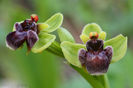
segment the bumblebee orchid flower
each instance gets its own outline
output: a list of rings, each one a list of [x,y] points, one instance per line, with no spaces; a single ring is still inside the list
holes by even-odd
[[[88,50],[83,49],[79,50],[79,59],[81,63],[81,65],[85,67],[90,74],[96,75],[100,75],[106,73],[108,69],[110,62],[112,58],[113,50],[111,46],[107,46],[104,50],[103,48],[104,44],[103,40],[98,39],[97,40],[98,36],[97,32],[90,32],[90,40],[88,40],[86,44],[86,49]]]
[[[38,21],[38,16],[34,14],[32,16],[31,14],[31,19],[27,19],[21,22],[19,22],[15,23],[13,30],[13,32],[9,33],[6,38],[6,43],[7,47],[8,47],[13,50],[15,50],[19,48],[23,45],[24,42],[26,42],[28,50],[28,51],[32,50],[35,53],[41,52],[42,51],[50,46],[54,41],[56,37],[55,35],[49,34],[47,34],[54,31],[61,26],[63,19],[63,17],[61,13],[58,13],[54,15],[46,21],[42,23],[37,23]]]
[[[110,64],[111,63],[119,61],[125,54],[127,49],[127,37],[125,37],[122,35],[121,34],[111,39],[107,40],[105,40],[106,36],[106,32],[102,31],[102,30],[99,25],[95,23],[90,23],[92,24],[87,24],[83,29],[82,33],[81,33],[80,37],[83,42],[83,44],[76,43],[74,39],[70,33],[66,30],[63,28],[59,28],[58,31],[59,36],[62,43],[61,44],[62,51],[65,57],[65,58],[68,62],[69,63],[79,68],[83,69],[85,68],[87,72],[91,75],[100,75],[106,73]],[[62,36],[63,34],[65,37],[64,39]]]

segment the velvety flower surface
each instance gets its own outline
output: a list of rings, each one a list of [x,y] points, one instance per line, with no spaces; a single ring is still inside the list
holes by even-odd
[[[104,49],[103,48],[104,45],[103,40],[97,39],[98,38],[94,35],[95,36],[91,36],[90,40],[86,43],[86,46],[87,50],[83,49],[82,48],[79,52],[79,59],[83,67],[84,66],[90,74],[92,74],[97,75],[102,74],[107,72],[110,62],[112,58],[112,52],[113,54],[112,47],[108,46]]]
[[[60,39],[62,41],[61,46],[62,51],[67,61],[74,66],[79,68],[86,72],[86,71],[87,70],[89,74],[92,75],[99,75],[107,72],[108,68],[110,63],[113,63],[119,61],[125,55],[127,48],[127,37],[125,37],[121,34],[115,37],[108,40],[105,40],[106,36],[106,32],[103,31],[99,25],[95,23],[93,23],[85,25],[80,36],[80,37],[83,42],[83,44],[77,43],[74,40],[71,34],[64,29],[65,28],[60,28],[60,30],[58,30],[58,34],[61,36]],[[87,69],[86,70],[85,70],[81,69],[83,68]],[[64,35],[67,37],[62,37]]]
[[[23,45],[24,42],[26,42],[28,49],[28,51],[29,49],[30,51],[33,46],[38,40],[38,35],[37,35],[39,31],[37,27],[37,26],[36,22],[38,21],[38,17],[35,15],[30,17],[32,18],[30,19],[28,19],[23,22],[19,23],[16,23],[15,26],[15,31],[8,34],[6,38],[6,43],[8,47],[14,50],[15,50]]]
[[[37,23],[38,19],[38,16],[34,14],[31,15],[31,19],[27,19],[23,21],[15,23],[13,30],[13,32],[9,33],[6,38],[6,43],[7,47],[9,47],[11,49],[15,50],[22,46],[24,42],[26,42],[28,50],[29,52],[30,50],[34,53],[39,53],[46,49],[55,41],[56,37],[55,35],[51,34],[50,33],[56,30],[61,26],[63,19],[63,15],[61,13],[57,13],[55,14],[45,21],[46,22]]]

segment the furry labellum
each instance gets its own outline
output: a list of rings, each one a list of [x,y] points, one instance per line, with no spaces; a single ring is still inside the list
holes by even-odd
[[[38,40],[38,33],[39,33],[36,22],[38,21],[38,17],[34,15],[34,17],[31,16],[31,19],[27,19],[24,21],[20,23],[17,23],[13,26],[15,26],[15,31],[12,32],[7,35],[6,40],[6,45],[11,49],[15,50],[22,46],[24,42],[26,42],[28,50],[29,52],[33,46]]]
[[[92,38],[92,35],[90,38],[92,39],[90,40],[86,43],[86,46],[87,50],[81,49],[79,52],[79,59],[81,63],[82,66],[86,68],[89,73],[93,75],[100,75],[106,73],[107,71],[112,58],[113,51],[111,46],[107,46],[105,49],[103,48],[104,44],[103,40],[97,39],[98,34],[97,36],[97,34],[93,33],[92,33],[89,35],[95,34]]]

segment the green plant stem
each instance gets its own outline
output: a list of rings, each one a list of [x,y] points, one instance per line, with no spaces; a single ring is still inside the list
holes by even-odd
[[[73,65],[69,65],[74,69],[85,79],[86,79],[86,81],[90,84],[92,84],[90,85],[94,88],[104,88],[104,86],[99,82],[101,81],[97,80],[97,78],[85,72],[84,70]]]
[[[93,76],[87,73],[82,69],[75,66],[71,64],[69,65],[74,69],[85,79],[86,79],[87,82],[90,83],[93,88],[110,88],[109,85],[108,79],[106,74],[101,76]],[[62,51],[60,47],[60,44],[59,43],[55,41],[56,42],[51,43],[53,44],[46,50],[54,54],[63,58],[65,58]]]
[[[64,56],[61,49],[60,44],[58,42],[54,41],[51,45],[51,46],[47,48],[47,52],[48,51],[56,55],[64,58]]]
[[[109,81],[106,73],[104,76],[103,74],[104,82],[104,87],[106,88],[110,88]]]
[[[107,74],[103,74],[105,75],[95,76],[97,79],[98,80],[100,81],[103,86],[104,84],[104,88],[110,88],[108,79]]]

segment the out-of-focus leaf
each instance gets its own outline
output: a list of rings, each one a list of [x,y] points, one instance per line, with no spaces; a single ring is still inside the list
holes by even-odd
[[[125,88],[125,87],[127,84],[129,88],[133,88],[133,83],[132,85],[133,79],[133,74],[132,76],[133,72],[133,67],[132,69],[133,65],[132,63],[133,61],[132,56],[133,58],[133,53],[131,49],[128,49],[126,55],[122,58],[124,59],[120,59],[122,60],[116,63],[117,64],[110,65],[108,72],[108,75],[110,84],[110,88]]]
[[[46,29],[42,31],[46,32],[53,32],[54,31],[62,25],[63,19],[63,15],[60,13],[58,13],[54,15],[45,22],[43,22],[49,25],[50,26]]]
[[[59,86],[59,88],[92,88],[88,82],[81,76],[76,74],[73,74],[70,78],[66,80],[66,82],[61,83]],[[70,87],[70,85],[71,85],[71,86]]]
[[[104,43],[104,47],[108,46],[112,46],[113,50],[113,55],[111,63],[112,61],[112,63],[115,62],[119,61],[121,58],[122,60],[122,58],[125,54],[127,50],[127,37],[124,37],[124,36],[120,34],[120,35],[117,36],[109,40]]]
[[[74,43],[75,41],[73,37],[70,33],[70,32],[65,29],[66,28],[61,27],[60,28],[59,27],[57,31],[61,42],[65,41],[69,41]]]
[[[103,32],[99,25],[95,23],[90,23],[92,24],[88,24],[83,28],[82,35],[81,33],[80,37],[84,44],[85,43],[89,40],[89,33],[92,32],[96,32],[100,35],[101,32]],[[103,36],[100,36],[100,38],[105,39],[106,35],[105,37],[105,32],[104,34],[102,33]]]
[[[49,47],[52,43],[52,41],[53,43],[56,37],[57,36],[53,35],[41,32],[39,35],[39,39],[33,47],[32,50],[32,52],[37,53],[38,53]]]
[[[81,64],[78,58],[78,55],[79,49],[84,48],[85,50],[85,46],[81,44],[77,44],[66,41],[65,41],[61,43],[61,47],[64,55],[67,61],[73,65],[79,67],[81,67]]]

